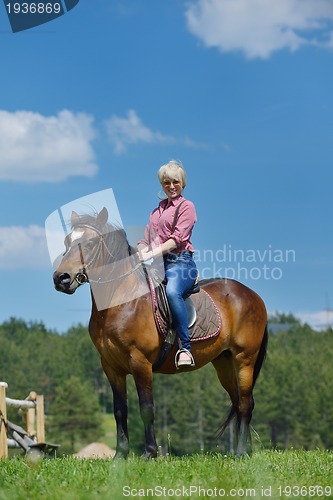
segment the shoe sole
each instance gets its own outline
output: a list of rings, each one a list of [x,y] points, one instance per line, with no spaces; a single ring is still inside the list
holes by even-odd
[[[195,366],[195,364],[189,363],[178,363],[176,367],[177,369],[186,368],[191,368]]]

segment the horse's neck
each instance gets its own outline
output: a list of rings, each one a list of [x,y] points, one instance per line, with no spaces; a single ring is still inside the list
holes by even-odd
[[[135,260],[130,255],[125,258],[112,263],[103,265],[98,271],[98,279],[90,279],[91,290],[95,307],[99,311],[109,309],[127,304],[150,292],[146,279],[140,271]]]

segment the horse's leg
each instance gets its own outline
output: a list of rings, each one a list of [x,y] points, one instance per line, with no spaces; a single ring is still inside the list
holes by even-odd
[[[107,376],[111,386],[113,394],[114,418],[115,416],[117,435],[117,442],[115,459],[127,458],[129,453],[129,442],[127,421],[128,413],[127,401],[126,378],[125,376],[116,376],[107,364],[102,361],[103,369]]]
[[[223,387],[229,394],[232,404],[231,409],[227,417],[221,425],[219,426],[217,436],[221,437],[232,420],[236,417],[237,421],[236,431],[238,436],[239,426],[239,402],[238,385],[231,351],[224,351],[219,357],[212,361],[212,363],[217,373],[220,382]]]
[[[247,447],[250,442],[250,434],[249,427],[254,406],[254,402],[252,393],[253,385],[253,376],[255,359],[248,357],[243,353],[239,353],[235,358],[236,374],[238,384],[239,400],[239,407],[238,407],[240,423],[238,442],[236,454],[238,456],[244,456],[247,452]]]
[[[111,386],[113,393],[114,417],[115,415],[117,434],[117,442],[115,459],[123,458],[127,458],[129,451],[129,442],[127,422],[128,410],[127,406],[126,385],[126,378],[124,377],[121,382],[113,383],[111,381]]]
[[[133,370],[133,375],[138,393],[141,417],[144,423],[145,435],[145,450],[142,458],[148,459],[157,457],[157,446],[154,429],[154,406],[152,384],[152,368],[150,364],[140,363]]]

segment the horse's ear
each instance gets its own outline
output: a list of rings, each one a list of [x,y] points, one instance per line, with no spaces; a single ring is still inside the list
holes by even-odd
[[[97,221],[98,225],[102,226],[106,224],[108,220],[108,212],[105,206],[98,215],[97,217]]]
[[[78,220],[79,218],[79,215],[74,211],[72,211],[71,218],[71,224],[73,227]]]

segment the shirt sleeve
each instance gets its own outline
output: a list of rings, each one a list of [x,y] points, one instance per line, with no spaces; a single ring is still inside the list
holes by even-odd
[[[180,207],[179,213],[176,225],[174,231],[174,233],[170,235],[170,238],[174,239],[178,247],[179,247],[187,243],[190,239],[192,231],[197,219],[195,208],[193,203],[187,200]]]
[[[150,215],[149,221],[148,222],[145,228],[143,239],[139,240],[137,244],[146,244],[144,245],[149,246],[152,244],[156,237],[156,232],[154,229],[153,219],[155,212],[159,209],[155,209]]]

